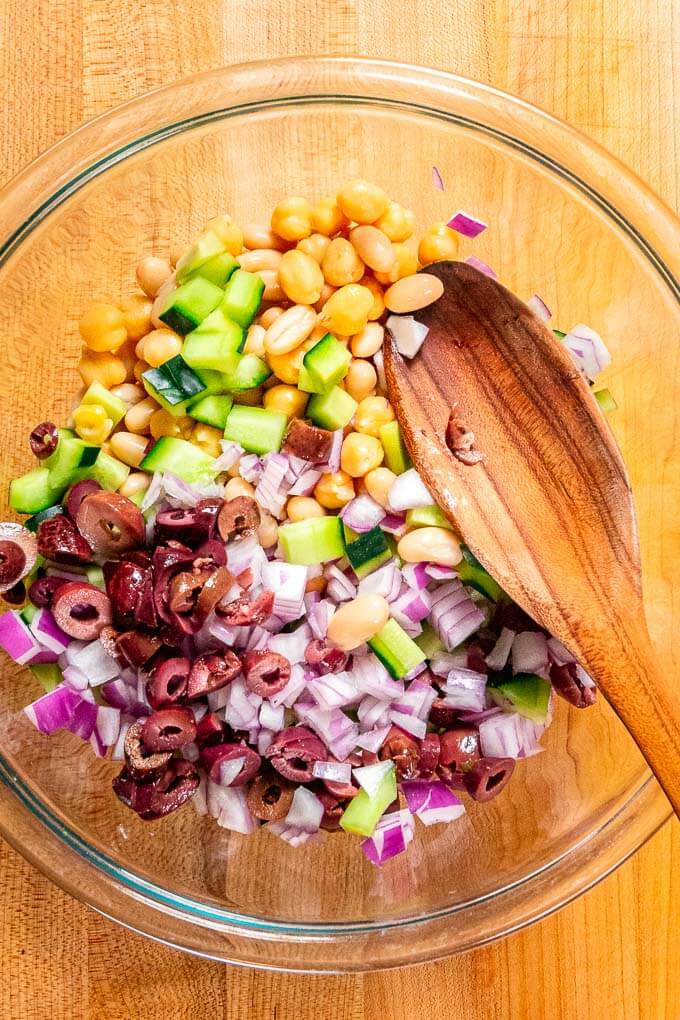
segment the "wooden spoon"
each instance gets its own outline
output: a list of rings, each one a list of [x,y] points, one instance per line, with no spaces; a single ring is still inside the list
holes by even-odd
[[[436,303],[415,316],[430,329],[421,351],[411,362],[401,358],[389,333],[383,350],[387,383],[406,445],[423,480],[475,556],[516,602],[569,648],[589,672],[642,751],[675,810],[680,816],[680,698],[676,679],[661,665],[650,643],[643,612],[638,542],[631,491],[622,458],[600,409],[568,353],[542,321],[505,287],[466,264],[446,261],[427,268],[444,283],[444,294]],[[475,437],[474,447],[485,459],[473,465],[462,463],[445,444],[447,424],[454,407],[458,419]]]

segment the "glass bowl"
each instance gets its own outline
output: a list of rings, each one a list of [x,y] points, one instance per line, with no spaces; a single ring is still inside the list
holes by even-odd
[[[2,501],[10,478],[28,468],[28,431],[45,416],[65,421],[79,385],[77,319],[92,297],[118,297],[132,291],[138,258],[187,240],[213,215],[228,210],[242,222],[262,221],[283,195],[332,195],[341,181],[359,175],[375,180],[415,212],[421,228],[465,208],[491,224],[478,239],[461,244],[461,257],[475,254],[495,267],[506,284],[524,298],[540,293],[563,328],[586,321],[604,335],[614,358],[605,380],[620,406],[610,419],[627,461],[637,501],[650,628],[669,656],[678,650],[680,602],[672,619],[673,553],[679,542],[670,525],[679,477],[672,367],[680,355],[679,228],[671,213],[629,171],[572,129],[509,95],[445,73],[384,62],[306,58],[244,65],[203,74],[130,102],[78,130],[45,153],[5,188],[0,203],[0,284],[4,321]],[[18,850],[64,889],[133,930],[200,955],[250,966],[328,972],[386,967],[428,960],[479,945],[537,919],[584,891],[637,849],[667,818],[670,810],[626,733],[605,704],[581,713],[560,702],[544,753],[521,764],[504,795],[487,805],[473,805],[457,824],[420,829],[408,853],[379,870],[367,863],[353,838],[325,834],[321,842],[296,851],[265,832],[251,839],[228,833],[187,808],[159,823],[142,823],[113,797],[110,782],[115,769],[69,733],[44,739],[19,711],[39,693],[29,672],[3,661],[0,706],[1,831]],[[432,166],[440,171],[445,191],[434,186]]]

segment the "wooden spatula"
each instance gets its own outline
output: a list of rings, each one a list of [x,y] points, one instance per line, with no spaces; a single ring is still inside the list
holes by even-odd
[[[388,387],[407,448],[423,480],[473,553],[513,599],[576,655],[633,736],[676,811],[680,815],[680,696],[677,679],[663,667],[650,643],[643,612],[638,542],[630,487],[619,450],[587,384],[564,349],[543,322],[503,286],[463,262],[439,262],[427,268],[445,284],[442,298],[415,316],[430,329],[421,351],[411,362],[402,358],[388,332],[383,355]],[[453,409],[457,433],[474,432],[472,451],[484,457],[476,464],[464,449],[455,457],[444,439]]]

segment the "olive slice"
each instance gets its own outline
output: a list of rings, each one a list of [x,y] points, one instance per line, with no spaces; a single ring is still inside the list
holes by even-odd
[[[111,558],[143,544],[145,539],[145,523],[141,511],[132,501],[117,493],[102,490],[86,496],[78,508],[76,515],[76,523],[79,531],[93,549],[102,557]]]
[[[0,593],[7,592],[32,570],[36,559],[38,550],[36,536],[18,523],[2,522],[0,526]]]

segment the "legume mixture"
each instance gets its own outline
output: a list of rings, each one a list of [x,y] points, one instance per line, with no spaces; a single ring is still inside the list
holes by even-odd
[[[112,790],[142,820],[159,820],[188,802],[229,830],[249,835],[262,826],[295,847],[336,829],[358,835],[367,858],[379,866],[406,849],[418,819],[425,825],[452,822],[465,812],[465,798],[483,802],[500,795],[520,759],[542,751],[539,739],[551,720],[555,693],[579,708],[595,702],[595,686],[567,649],[522,613],[465,547],[410,463],[384,383],[381,351],[387,328],[404,356],[414,357],[427,336],[414,313],[440,299],[443,284],[425,268],[436,260],[467,257],[481,271],[493,273],[472,251],[471,241],[486,225],[465,212],[431,226],[414,242],[415,216],[377,185],[356,179],[314,205],[301,196],[281,200],[266,223],[241,226],[229,215],[216,216],[185,251],[147,254],[135,269],[138,289],[120,301],[94,301],[78,323],[84,347],[77,369],[85,387],[66,427],[42,421],[28,437],[37,465],[10,484],[10,505],[26,522],[0,524],[0,591],[13,608],[0,617],[0,643],[16,662],[28,665],[45,690],[24,712],[44,735],[68,728],[119,767]],[[606,349],[594,331],[576,326],[564,339],[586,376],[606,365]],[[528,304],[545,319],[551,314],[536,296]]]

